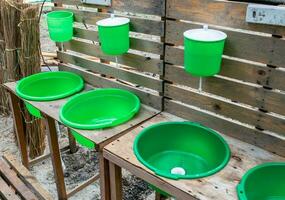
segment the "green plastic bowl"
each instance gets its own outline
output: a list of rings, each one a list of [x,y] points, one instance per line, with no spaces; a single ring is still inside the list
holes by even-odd
[[[68,126],[79,129],[88,130],[100,129],[109,127],[113,127],[123,123],[129,120],[139,111],[140,107],[140,101],[138,97],[129,91],[117,89],[110,89],[98,89],[81,94],[79,94],[71,98],[67,103],[63,105],[60,111],[60,118],[63,123]]]
[[[105,19],[104,19],[97,22],[99,33],[99,38],[101,45],[102,52],[108,55],[120,55],[125,53],[129,50],[130,46],[129,35],[129,24],[130,20],[128,18],[118,17],[113,17]]]
[[[74,137],[77,142],[84,147],[89,148],[87,149],[92,149],[94,150],[96,146],[96,144],[90,140],[89,140],[75,131],[71,130],[71,133]]]
[[[285,200],[285,163],[283,162],[281,163],[266,163],[255,167],[249,170],[243,177],[241,181],[237,187],[237,191],[239,200]]]
[[[220,71],[224,46],[227,35],[220,31],[209,29],[206,27],[203,29],[197,29],[189,30],[184,33],[184,63],[186,72],[187,72],[195,76],[205,77],[214,75],[219,73]]]
[[[230,149],[228,145],[225,141],[219,134],[212,130],[199,124],[191,122],[168,122],[156,124],[145,129],[136,137],[134,144],[134,153],[139,161],[148,168],[160,176],[172,179],[194,179],[209,176],[218,172],[226,166],[230,158]]]
[[[33,116],[37,118],[42,118],[42,116],[40,110],[39,110],[35,107],[29,103],[28,102],[24,102],[25,105],[29,113]]]
[[[22,98],[26,100],[35,101],[51,101],[67,97],[76,93],[82,90],[84,86],[84,82],[82,78],[78,75],[73,73],[67,72],[43,72],[41,73],[35,74],[22,79],[17,83],[16,90],[17,95]],[[40,111],[29,103],[25,102],[25,104],[29,112],[34,116],[40,118],[41,116]]]
[[[74,20],[73,17],[73,13],[68,11],[54,11],[47,14],[47,20],[48,28],[50,36],[51,39],[56,42],[66,42],[72,39],[73,35],[73,24]]]

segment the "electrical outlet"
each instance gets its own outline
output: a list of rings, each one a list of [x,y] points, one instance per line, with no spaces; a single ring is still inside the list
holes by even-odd
[[[279,6],[272,6],[256,4],[249,4],[247,11],[246,22],[253,23],[261,24],[276,25],[281,26],[285,26],[285,7]]]
[[[106,6],[111,6],[111,0],[81,0],[82,3],[91,4],[99,5]]]

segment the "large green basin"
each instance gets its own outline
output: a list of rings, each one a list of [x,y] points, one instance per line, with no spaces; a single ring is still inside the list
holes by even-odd
[[[84,82],[82,78],[78,75],[73,73],[68,72],[64,72],[44,72],[32,75],[22,79],[19,81],[16,87],[16,91],[19,96],[27,100],[36,101],[50,101],[63,98],[71,95],[82,90],[84,86]]]
[[[84,82],[82,78],[78,75],[73,73],[67,72],[43,72],[41,73],[35,74],[22,79],[18,83],[16,87],[16,92],[21,98],[32,101],[50,101],[59,99],[64,98],[78,92],[82,90],[84,86]],[[27,108],[30,113],[36,117],[41,117],[40,111],[31,105],[32,104],[25,103]]]
[[[237,187],[237,192],[240,200],[285,200],[285,162],[281,163],[266,163],[253,168],[248,171],[243,177],[241,181]]]
[[[191,122],[167,122],[165,123],[160,123],[149,127],[143,130],[136,138],[134,144],[134,151],[136,156],[140,162],[160,176],[172,179],[194,179],[209,176],[223,169],[227,164],[230,158],[230,148],[223,138],[216,132],[199,124]]]
[[[139,111],[140,105],[140,101],[138,97],[129,91],[117,89],[98,89],[74,96],[61,108],[60,113],[60,118],[63,123],[71,127],[79,129],[87,130],[100,129],[104,128],[111,127],[121,124],[129,120]]]

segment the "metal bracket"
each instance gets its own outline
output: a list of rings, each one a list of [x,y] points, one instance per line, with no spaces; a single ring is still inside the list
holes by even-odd
[[[285,26],[285,7],[279,6],[262,5],[258,4],[249,4],[248,8],[247,9],[246,22],[253,23],[261,24],[276,25],[281,26]]]
[[[99,5],[106,6],[111,6],[112,0],[81,0],[82,3],[91,4]]]

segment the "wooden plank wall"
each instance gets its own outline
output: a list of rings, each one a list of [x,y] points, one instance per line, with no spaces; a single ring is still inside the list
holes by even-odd
[[[201,0],[167,0],[166,7],[166,32],[165,81],[165,110],[176,115],[190,120],[199,122],[223,133],[261,147],[277,154],[285,156],[285,39],[285,27],[251,24],[245,22],[246,11],[248,3],[235,1]],[[199,79],[184,72],[183,66],[183,32],[189,29],[201,27],[205,23],[211,27],[225,32],[229,35],[226,42],[221,73],[217,76],[203,79],[203,92],[198,91]]]
[[[198,121],[203,124],[224,133],[263,148],[280,155],[285,156],[285,86],[284,82],[285,72],[285,27],[245,23],[245,16],[248,3],[235,1],[207,0],[143,0],[139,1],[125,0],[113,0],[112,7],[100,7],[92,5],[82,4],[80,0],[58,0],[56,9],[70,9],[75,15],[74,40],[64,44],[65,51],[59,51],[58,56],[62,62],[60,69],[70,71],[81,74],[87,82],[97,87],[118,87],[133,91],[141,98],[142,102],[153,107],[160,109],[164,106],[165,111],[193,121]],[[222,30],[228,34],[228,39],[226,43],[221,72],[218,76],[203,79],[203,92],[198,91],[199,79],[184,72],[183,65],[183,32],[188,29],[202,27],[203,24],[209,24],[211,28]],[[127,15],[131,20],[131,49],[127,54],[118,57],[119,67],[114,64],[115,57],[104,55],[100,49],[96,24],[98,20],[108,17],[114,12],[118,15]],[[162,96],[166,97],[163,105]]]
[[[165,7],[164,0],[143,0],[139,1],[125,0],[112,0],[112,7],[102,7],[88,4],[84,4],[79,0],[57,0],[55,10],[63,9],[72,11],[75,17],[74,34],[74,38],[69,42],[64,44],[64,51],[58,51],[58,57],[61,61],[60,70],[71,71],[82,75],[87,82],[97,87],[115,87],[130,90],[137,94],[143,103],[161,110],[163,105],[162,101],[163,83],[162,78],[164,67],[164,46],[162,39],[165,33],[165,20],[163,20],[165,15]],[[114,13],[118,16],[126,16],[131,19],[131,50],[126,54],[118,57],[119,67],[115,63],[115,57],[106,55],[101,51],[99,44],[96,22],[99,20],[110,17],[110,13]]]

